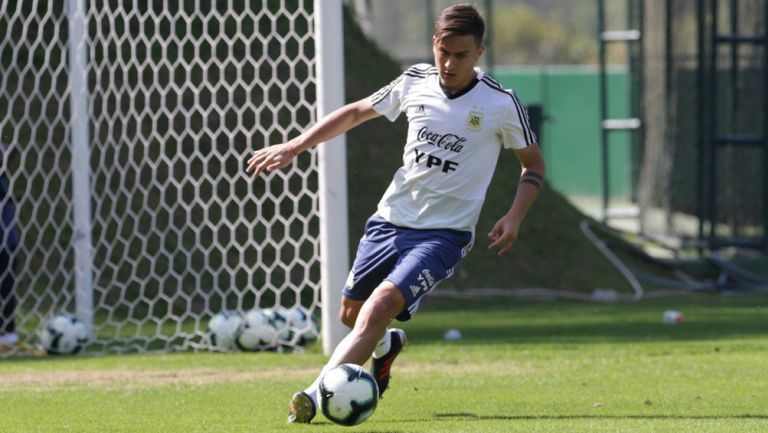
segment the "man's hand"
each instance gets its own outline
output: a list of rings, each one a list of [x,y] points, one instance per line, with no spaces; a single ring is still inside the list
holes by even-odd
[[[492,242],[489,246],[490,250],[498,250],[497,256],[504,256],[512,247],[518,236],[520,223],[507,214],[496,222],[493,228],[488,234],[488,238]]]
[[[292,143],[288,142],[283,144],[275,145],[256,151],[249,159],[246,170],[254,179],[263,172],[283,168],[291,163],[298,153]]]

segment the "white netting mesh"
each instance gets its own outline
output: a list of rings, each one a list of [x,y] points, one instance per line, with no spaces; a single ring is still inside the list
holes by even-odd
[[[89,348],[104,351],[197,348],[210,315],[225,309],[301,305],[317,309],[319,277],[316,155],[305,153],[293,167],[253,183],[244,172],[244,161],[251,150],[292,137],[313,120],[315,105],[313,18],[311,0],[252,0],[159,2],[94,0],[86,3],[88,105],[90,144],[94,328],[98,338]],[[22,241],[13,254],[17,260],[15,290],[18,306],[15,317],[17,331],[25,342],[36,344],[35,332],[41,322],[58,311],[75,312],[72,160],[69,75],[74,62],[68,60],[67,2],[0,0],[0,62],[0,123],[3,169],[16,209],[16,224]]]

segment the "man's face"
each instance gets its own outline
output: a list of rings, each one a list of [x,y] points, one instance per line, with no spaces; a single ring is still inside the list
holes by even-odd
[[[484,50],[484,46],[478,45],[473,35],[465,36],[449,36],[438,39],[433,36],[433,51],[435,59],[435,65],[439,73],[441,82],[445,88],[452,93],[460,91],[468,85],[475,77],[475,73],[474,68]]]

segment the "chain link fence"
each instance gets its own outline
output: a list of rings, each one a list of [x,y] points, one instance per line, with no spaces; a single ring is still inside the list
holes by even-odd
[[[675,0],[664,2],[646,1],[645,53],[645,150],[638,195],[643,227],[647,234],[667,241],[682,240],[683,245],[710,247],[733,245],[760,246],[765,235],[765,202],[768,192],[764,190],[765,154],[765,140],[747,146],[717,137],[736,136],[764,137],[766,133],[766,75],[768,54],[765,43],[730,43],[722,39],[716,43],[715,35],[766,36],[766,0],[724,1]]]

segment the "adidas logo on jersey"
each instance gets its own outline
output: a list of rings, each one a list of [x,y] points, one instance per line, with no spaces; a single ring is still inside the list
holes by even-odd
[[[408,111],[410,116],[414,117],[418,117],[425,116],[426,114],[426,108],[424,104],[420,104],[410,108],[409,109]]]

